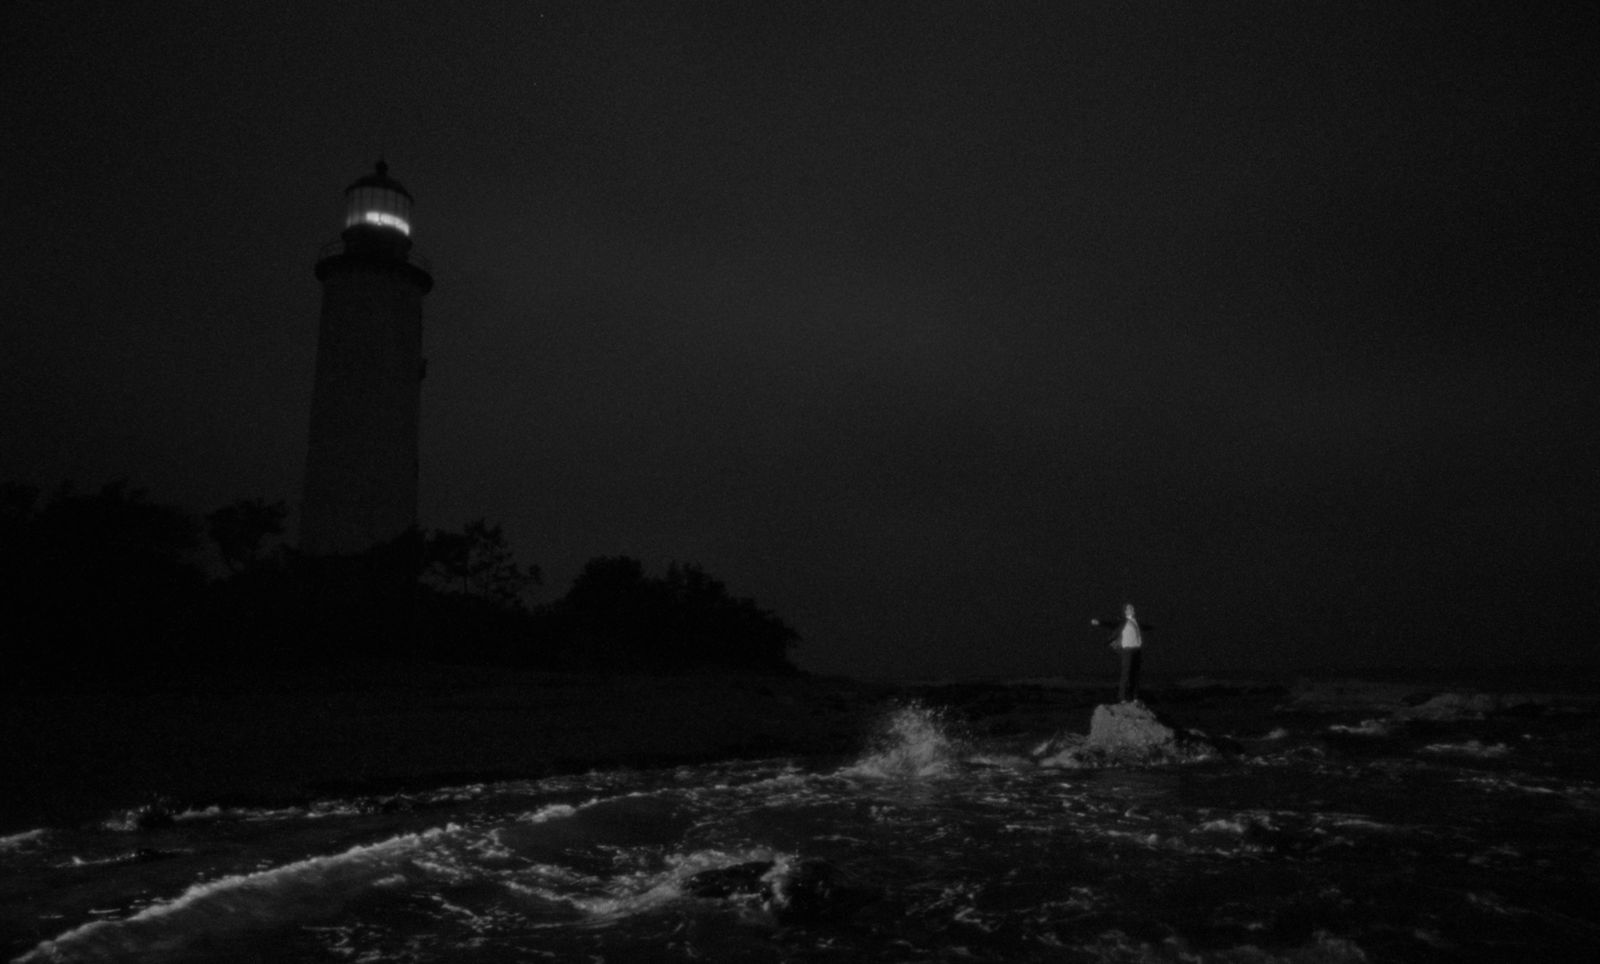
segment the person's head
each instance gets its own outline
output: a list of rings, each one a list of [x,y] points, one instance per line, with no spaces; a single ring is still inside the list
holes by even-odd
[[[1124,617],[1131,620],[1136,618],[1134,606],[1130,603],[1124,605]]]

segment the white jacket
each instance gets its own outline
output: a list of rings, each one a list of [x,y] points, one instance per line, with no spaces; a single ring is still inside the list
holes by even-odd
[[[1121,649],[1138,649],[1142,647],[1142,635],[1137,620],[1131,618],[1125,620],[1115,647]]]

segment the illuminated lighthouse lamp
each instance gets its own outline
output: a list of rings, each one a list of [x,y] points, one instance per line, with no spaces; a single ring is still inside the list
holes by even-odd
[[[346,191],[346,207],[345,226],[369,225],[393,229],[409,236],[411,228],[410,222],[413,199],[402,185],[388,177],[386,164],[380,160],[376,165],[375,172],[356,181]]]

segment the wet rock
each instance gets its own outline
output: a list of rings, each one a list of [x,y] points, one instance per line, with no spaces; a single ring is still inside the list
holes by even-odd
[[[1036,750],[1040,765],[1055,767],[1090,767],[1192,762],[1215,757],[1220,749],[1217,743],[1197,732],[1184,729],[1161,718],[1142,701],[1096,706],[1091,721],[1090,732],[1086,738],[1073,739],[1071,735],[1061,734]]]
[[[1393,714],[1397,719],[1448,721],[1482,719],[1500,709],[1501,701],[1496,695],[1480,693],[1448,692],[1435,695],[1419,703],[1404,708]]]
[[[105,820],[102,825],[107,829],[119,831],[146,831],[166,829],[176,825],[176,816],[182,809],[178,803],[170,798],[158,796],[144,804],[115,814]]]
[[[683,880],[682,889],[686,895],[708,899],[724,899],[743,896],[763,896],[768,889],[768,885],[763,879],[774,867],[774,861],[759,860],[698,872]]]
[[[139,809],[133,816],[133,824],[135,828],[141,830],[164,829],[175,825],[175,814],[165,804],[155,803]]]
[[[772,877],[766,907],[780,923],[789,924],[836,918],[860,903],[861,893],[845,885],[836,867],[822,860],[803,860],[791,864],[786,871]]]
[[[1396,719],[1449,722],[1467,720],[1478,720],[1498,716],[1526,717],[1541,716],[1553,711],[1574,711],[1582,705],[1582,699],[1541,694],[1509,693],[1502,694],[1466,691],[1439,693],[1395,713]]]
[[[1174,744],[1178,741],[1179,731],[1160,720],[1152,710],[1139,700],[1115,704],[1101,704],[1094,710],[1087,745],[1091,747],[1140,750]]]
[[[1061,730],[1048,739],[1037,745],[1032,751],[1032,756],[1039,761],[1070,751],[1081,749],[1087,740],[1085,735],[1065,730]]]
[[[680,886],[686,895],[704,899],[756,902],[779,923],[790,924],[837,918],[860,906],[868,896],[863,890],[846,885],[837,868],[823,860],[777,861],[758,860],[702,871],[688,877]]]

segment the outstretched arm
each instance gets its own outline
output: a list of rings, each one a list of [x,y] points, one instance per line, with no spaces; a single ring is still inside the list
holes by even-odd
[[[1106,620],[1096,618],[1090,619],[1090,624],[1095,627],[1104,629],[1109,628],[1114,630],[1108,644],[1111,648],[1115,649],[1119,646],[1121,634],[1120,627],[1125,620],[1120,617],[1116,619]]]
[[[1118,617],[1114,619],[1103,619],[1095,618],[1090,620],[1090,625],[1098,627],[1120,627],[1122,623],[1126,622],[1125,617]],[[1138,625],[1141,632],[1150,632],[1157,628],[1152,624],[1147,623],[1140,620]]]

